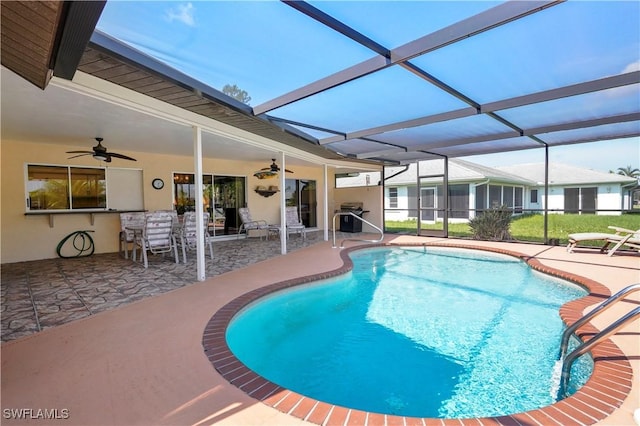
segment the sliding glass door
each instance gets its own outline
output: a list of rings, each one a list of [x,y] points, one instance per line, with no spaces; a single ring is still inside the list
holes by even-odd
[[[204,211],[209,212],[210,221],[208,225],[210,233],[215,236],[222,235],[235,234],[240,224],[238,213],[238,209],[246,205],[246,177],[222,176],[206,174],[203,177],[203,197]],[[183,173],[174,173],[174,206],[179,215],[187,211],[194,211],[196,198],[195,189],[195,174]]]
[[[315,180],[307,180],[285,179],[285,202],[286,206],[298,206],[298,215],[303,224],[307,227],[317,227],[317,193]]]
[[[214,207],[215,218],[214,235],[218,235],[222,234],[227,235],[231,233],[235,234],[241,223],[238,212],[239,208],[246,206],[246,178],[242,177],[226,176],[214,176],[213,192],[214,196]]]

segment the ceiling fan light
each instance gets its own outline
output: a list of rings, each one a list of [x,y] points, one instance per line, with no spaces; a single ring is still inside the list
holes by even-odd
[[[108,157],[106,154],[97,153],[93,155],[94,158],[100,161],[108,161],[109,158]]]

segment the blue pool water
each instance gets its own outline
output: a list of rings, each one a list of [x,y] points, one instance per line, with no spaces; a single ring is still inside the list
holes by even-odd
[[[372,412],[420,417],[459,418],[503,415],[535,409],[555,402],[554,387],[557,383],[557,356],[563,325],[558,313],[560,305],[587,294],[581,287],[537,273],[520,260],[507,256],[468,250],[414,247],[369,249],[351,254],[355,269],[346,276],[290,289],[257,301],[234,318],[227,331],[227,341],[234,354],[247,366],[270,381],[309,397],[329,403]],[[573,368],[571,386],[575,389],[585,382],[591,371],[591,360],[585,355]]]

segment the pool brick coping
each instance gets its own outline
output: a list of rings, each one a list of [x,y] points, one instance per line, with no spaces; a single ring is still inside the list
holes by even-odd
[[[315,424],[330,425],[442,425],[592,425],[605,418],[619,408],[631,390],[633,372],[627,357],[613,341],[606,339],[591,350],[594,362],[593,373],[584,386],[571,396],[549,406],[521,413],[502,416],[471,419],[445,419],[406,417],[360,411],[322,402],[296,393],[271,382],[246,367],[230,350],[226,341],[226,329],[235,315],[249,304],[266,295],[298,285],[342,275],[350,271],[353,265],[348,253],[362,249],[399,246],[459,248],[494,252],[520,258],[537,271],[581,285],[589,291],[588,295],[563,305],[560,310],[560,316],[566,324],[571,324],[581,317],[585,308],[606,299],[610,294],[609,289],[603,285],[587,278],[546,266],[533,257],[509,250],[494,248],[441,243],[411,244],[382,243],[348,248],[341,251],[343,266],[327,272],[283,281],[256,289],[237,297],[216,312],[205,327],[202,342],[204,351],[214,368],[229,382],[253,398],[282,412]],[[576,334],[582,339],[590,337],[600,331],[589,322],[578,329]]]

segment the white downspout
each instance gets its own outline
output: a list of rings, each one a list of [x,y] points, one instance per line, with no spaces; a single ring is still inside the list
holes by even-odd
[[[490,183],[490,179],[486,179],[488,180],[484,181],[471,185],[475,188],[474,189],[478,187],[478,186],[487,185]],[[486,193],[485,197],[484,204],[488,206],[489,202],[488,203],[489,198],[489,194],[488,187]],[[474,206],[473,205],[474,217],[478,216],[477,215],[476,206]],[[476,204],[477,206],[477,192],[476,190],[474,197],[476,200]],[[471,206],[468,207],[471,208]]]

